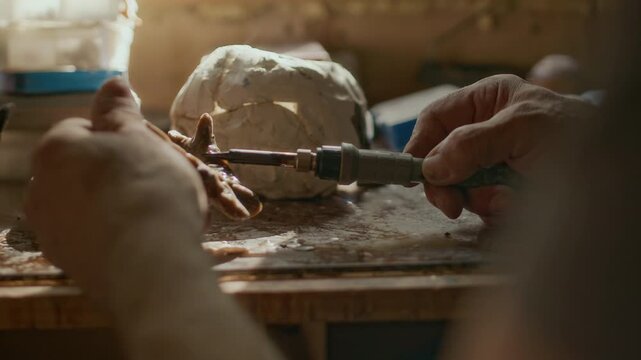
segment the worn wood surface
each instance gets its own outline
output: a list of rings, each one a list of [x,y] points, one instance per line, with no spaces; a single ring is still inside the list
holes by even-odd
[[[223,292],[233,296],[260,322],[268,324],[295,324],[382,321],[422,321],[458,318],[457,306],[463,296],[471,291],[494,288],[504,280],[495,275],[469,274],[442,274],[403,276],[385,276],[356,278],[260,280],[256,281],[229,281],[220,284]],[[74,286],[52,285],[44,286],[0,286],[0,330],[17,329],[57,329],[105,327],[111,324],[108,316],[97,310]]]
[[[322,275],[350,271],[418,270],[443,265],[475,265],[483,261],[484,257],[479,245],[479,235],[483,228],[478,218],[467,213],[457,220],[449,220],[426,202],[421,188],[381,187],[367,190],[344,187],[336,196],[325,199],[306,201],[276,201],[266,203],[263,213],[250,221],[238,222],[216,218],[204,238],[206,248],[216,247],[216,255],[224,253],[240,254],[244,256],[218,256],[216,269],[225,276],[315,273]],[[61,277],[62,273],[43,258],[31,233],[20,226],[0,230],[0,279],[51,278]]]
[[[205,246],[217,249],[211,263],[220,275],[220,286],[225,292],[235,296],[258,320],[267,323],[299,324],[312,322],[429,320],[455,317],[456,302],[466,291],[497,284],[495,276],[479,274],[477,266],[487,260],[479,236],[485,231],[477,217],[467,214],[457,220],[448,220],[426,202],[421,188],[381,187],[367,190],[344,189],[336,196],[323,200],[267,202],[264,213],[249,221],[239,223],[216,218],[205,237]],[[25,328],[63,328],[108,326],[108,317],[95,310],[59,269],[55,268],[42,257],[31,233],[17,226],[0,231],[0,329]]]
[[[483,261],[478,237],[483,227],[476,216],[467,213],[457,220],[449,220],[427,203],[421,188],[383,187],[366,190],[345,190],[332,198],[314,201],[268,202],[261,216],[246,222],[219,221],[213,226],[205,237],[207,241],[227,240],[232,245],[237,241],[270,242],[279,244],[275,250],[257,249],[269,252],[265,255],[240,257],[217,266],[217,270],[226,275],[254,273],[285,274],[304,273],[327,274],[349,271],[379,271],[419,269],[441,265],[473,265]]]

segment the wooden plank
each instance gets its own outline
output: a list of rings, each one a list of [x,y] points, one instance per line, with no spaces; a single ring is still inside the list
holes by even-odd
[[[310,201],[290,201],[268,202],[262,215],[250,221],[238,222],[217,219],[204,237],[209,241],[226,241],[232,244],[287,234],[287,241],[260,254],[247,254],[232,260],[215,258],[223,263],[214,267],[221,276],[223,291],[236,297],[257,320],[269,324],[297,324],[313,322],[392,321],[413,321],[451,318],[455,316],[456,303],[465,291],[493,285],[495,278],[470,272],[485,256],[478,242],[483,228],[477,217],[467,214],[457,221],[449,220],[428,204],[420,188],[380,187],[364,191],[343,190],[338,196]],[[0,329],[31,328],[39,329],[107,326],[109,318],[95,310],[76,288],[69,286],[60,271],[44,260],[29,232],[17,227],[0,231]]]
[[[285,281],[277,283],[273,282],[254,282],[223,284],[223,288],[227,287],[235,290],[242,286],[242,290],[233,294],[258,319],[263,322],[281,324],[316,322],[356,322],[379,321],[419,321],[452,319],[458,317],[457,306],[462,296],[470,290],[496,286],[501,281],[496,277],[470,275],[439,277],[400,277],[380,278]],[[265,292],[256,291],[261,287]]]
[[[239,281],[230,281],[221,283],[221,289],[227,294],[275,294],[306,293],[310,294],[319,293],[376,292],[383,291],[387,292],[422,291],[426,290],[433,291],[439,291],[447,289],[458,289],[473,288],[493,285],[501,282],[501,278],[495,275],[485,274],[449,274],[447,275],[410,276],[347,278],[309,279],[289,280]],[[0,287],[0,297],[2,292]]]
[[[414,268],[448,264],[477,264],[485,259],[483,252],[479,247],[480,235],[484,229],[477,216],[467,213],[457,220],[449,220],[427,202],[422,189],[389,186],[366,189],[345,189],[333,197],[308,201],[279,201],[267,202],[261,215],[248,221],[236,222],[217,218],[205,237],[205,241],[227,241],[232,244],[253,239],[267,238],[294,233],[294,237],[280,245],[275,251],[256,255],[248,254],[216,267],[217,271],[227,274],[235,272],[326,272],[335,269],[345,272],[351,269],[358,271],[372,270],[406,266]]]
[[[78,288],[66,287],[34,286],[36,287],[0,287],[0,330],[37,329],[59,329],[82,328],[93,328],[102,327],[109,323],[107,316],[95,310],[95,307],[80,295]]]
[[[484,230],[480,220],[474,215],[466,213],[458,220],[449,220],[426,201],[422,189],[418,187],[411,189],[390,186],[368,189],[349,188],[330,198],[305,201],[268,201],[261,215],[248,221],[237,222],[217,217],[203,239],[216,244],[223,242],[241,250],[247,243],[258,244],[264,243],[265,247],[251,246],[243,256],[235,258],[215,257],[216,262],[224,262],[215,268],[224,275],[253,275],[288,274],[292,276],[315,273],[325,276],[353,271],[418,271],[439,266],[471,266],[484,262],[486,257],[482,250],[479,236]],[[37,248],[32,234],[18,227],[0,230],[0,279],[41,278],[60,278],[61,272],[47,262]],[[287,240],[273,247],[274,238],[281,238],[285,235]]]
[[[320,322],[409,321],[449,319],[458,317],[456,306],[462,295],[471,290],[496,287],[505,280],[493,275],[462,275],[403,276],[378,278],[320,279],[294,280],[246,281],[225,282],[220,285],[223,292],[233,296],[260,322],[270,324],[297,324]],[[109,317],[100,312],[73,286],[3,286],[0,282],[0,330],[19,329],[48,329],[91,328],[109,326]]]

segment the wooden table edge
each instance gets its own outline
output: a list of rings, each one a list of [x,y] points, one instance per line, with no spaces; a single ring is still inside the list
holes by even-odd
[[[339,278],[227,281],[220,284],[222,291],[235,297],[259,322],[267,324],[291,324],[345,322],[420,321],[453,319],[458,317],[457,305],[464,294],[470,291],[497,287],[506,280],[498,275],[479,274],[445,275],[371,277],[363,278]],[[99,310],[74,286],[62,285],[2,286],[0,281],[0,330],[31,329],[61,329],[106,327],[110,325],[109,317]]]

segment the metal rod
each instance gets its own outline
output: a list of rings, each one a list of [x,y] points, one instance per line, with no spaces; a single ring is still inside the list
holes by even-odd
[[[227,152],[205,154],[205,157],[208,162],[219,162],[223,160],[226,160],[232,163],[273,166],[295,167],[297,154],[296,153],[282,152],[276,152],[252,150],[242,150],[232,149]]]

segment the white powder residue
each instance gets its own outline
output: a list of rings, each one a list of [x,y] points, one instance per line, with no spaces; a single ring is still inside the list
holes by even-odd
[[[279,235],[251,239],[236,241],[226,241],[206,242],[202,244],[203,248],[204,249],[216,255],[226,255],[235,254],[247,256],[252,256],[263,255],[276,252],[283,244],[295,238],[297,234],[293,230]]]
[[[32,274],[58,274],[62,271],[55,267],[45,260],[41,251],[36,250],[34,240],[32,234],[14,229],[0,229],[0,275],[13,275],[25,273]]]

